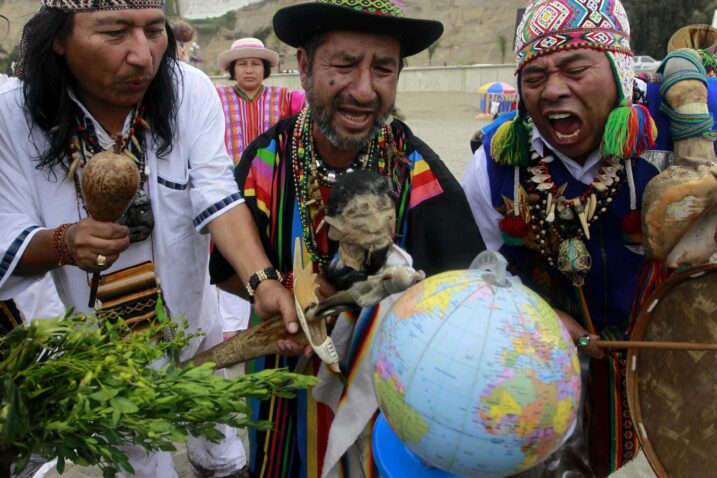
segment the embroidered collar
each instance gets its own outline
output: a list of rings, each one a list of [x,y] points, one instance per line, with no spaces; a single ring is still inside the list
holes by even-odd
[[[237,84],[234,84],[233,87],[234,90],[240,97],[249,102],[252,102],[259,98],[263,93],[265,88],[264,85],[260,85],[260,86],[258,90],[254,96],[250,98],[246,93],[237,86]]]

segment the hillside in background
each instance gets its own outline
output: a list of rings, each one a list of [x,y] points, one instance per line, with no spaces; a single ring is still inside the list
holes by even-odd
[[[445,27],[445,33],[434,48],[408,59],[409,66],[446,65],[462,65],[486,63],[511,63],[517,11],[528,4],[528,0],[406,0],[406,7],[408,16],[441,20]],[[167,0],[167,12],[171,17],[181,14],[183,8],[191,17],[205,10],[207,17],[237,5],[249,5],[213,18],[191,21],[197,31],[196,40],[200,48],[199,55],[205,62],[198,65],[208,73],[217,73],[215,61],[218,54],[229,47],[234,39],[252,35],[263,40],[268,46],[279,51],[282,58],[281,69],[296,69],[294,50],[280,43],[272,33],[271,20],[276,9],[306,0]],[[664,57],[664,46],[672,32],[689,23],[709,23],[717,5],[716,0],[623,0],[631,19],[633,35],[633,47],[636,54],[650,54],[656,58]],[[10,54],[17,45],[23,25],[38,8],[40,0],[0,0],[0,14],[10,19],[9,33],[5,34],[6,25],[0,21],[0,72],[4,72]]]
[[[409,0],[406,7],[408,16],[441,20],[445,27],[445,33],[436,46],[430,59],[427,51],[409,59],[408,66],[443,65],[464,65],[478,63],[491,63],[512,62],[512,50],[517,8],[523,7],[527,0],[507,0],[500,2],[489,0]],[[284,45],[273,35],[271,20],[274,13],[279,8],[300,2],[296,0],[264,0],[211,19],[190,21],[196,30],[196,40],[200,47],[199,54],[205,63],[197,65],[209,73],[216,72],[215,60],[218,54],[229,47],[234,39],[249,36],[259,37],[270,47],[279,51],[282,58],[281,69],[296,69],[294,50]],[[10,19],[10,32],[2,39],[6,27],[0,23],[0,57],[9,54],[17,44],[24,24],[37,9],[39,0],[0,0],[0,13]],[[173,15],[177,11],[176,0],[171,0],[168,5],[168,13]],[[182,0],[183,5],[193,0]]]
[[[408,59],[409,66],[444,65],[464,65],[480,63],[493,63],[512,62],[512,52],[517,9],[525,5],[525,0],[507,0],[500,2],[489,0],[413,0],[407,3],[407,16],[436,19],[444,24],[445,32],[433,50],[430,59],[428,50]],[[209,72],[216,68],[215,59],[219,53],[230,46],[233,40],[246,36],[253,36],[262,39],[270,48],[278,50],[282,59],[281,69],[296,69],[294,50],[282,44],[272,32],[271,21],[274,12],[281,7],[297,3],[296,0],[265,0],[226,14],[222,17],[204,21],[191,21],[197,32],[197,41],[201,47],[199,55],[205,60],[204,69]]]

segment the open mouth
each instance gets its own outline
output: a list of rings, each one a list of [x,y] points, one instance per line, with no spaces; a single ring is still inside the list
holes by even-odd
[[[555,137],[562,142],[569,142],[577,139],[581,130],[581,121],[579,117],[569,113],[553,113],[548,115],[548,120],[550,121]]]
[[[368,112],[364,112],[352,111],[344,109],[339,109],[339,112],[344,119],[345,119],[349,126],[359,129],[365,127],[368,122],[372,120],[372,114]]]

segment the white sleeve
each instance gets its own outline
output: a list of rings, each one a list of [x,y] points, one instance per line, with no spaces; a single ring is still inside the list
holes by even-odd
[[[183,126],[187,129],[178,133],[190,135],[191,139],[189,161],[190,192],[194,219],[194,226],[201,233],[207,232],[206,226],[211,221],[244,201],[239,192],[233,173],[233,164],[227,153],[224,140],[225,128],[225,120],[221,104],[215,88],[206,76],[193,70],[184,69],[184,92],[187,110],[183,111]]]
[[[465,192],[475,221],[488,250],[497,251],[502,247],[503,242],[498,224],[503,217],[493,206],[490,197],[490,185],[487,167],[487,159],[482,145],[475,153],[469,163],[461,180],[461,185]]]
[[[33,161],[26,148],[19,147],[19,142],[30,143],[24,115],[18,112],[18,107],[14,102],[19,101],[19,96],[10,91],[0,95],[0,132],[0,206],[0,279],[0,299],[10,299],[40,278],[12,275],[25,250],[36,233],[44,229],[37,206],[37,201],[33,192]]]

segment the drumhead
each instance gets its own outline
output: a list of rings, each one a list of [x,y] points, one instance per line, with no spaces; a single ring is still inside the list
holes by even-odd
[[[658,476],[676,478],[715,475],[714,440],[717,436],[717,351],[629,350],[627,384],[629,405],[641,445],[649,462]],[[702,343],[717,343],[717,263],[690,269],[672,276],[656,290],[640,314],[631,335],[631,340],[685,342]]]

